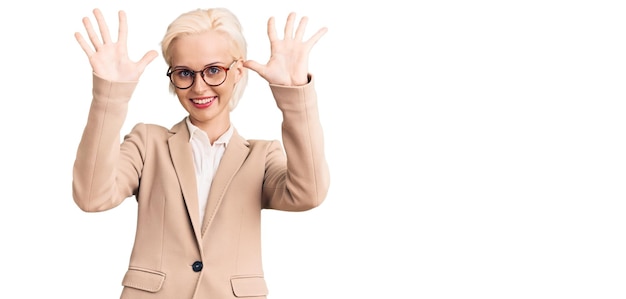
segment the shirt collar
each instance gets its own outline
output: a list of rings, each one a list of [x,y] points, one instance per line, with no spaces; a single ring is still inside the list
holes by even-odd
[[[191,123],[189,117],[186,117],[186,122],[189,132],[190,137],[189,141],[193,140],[191,139],[198,138],[198,133],[206,137],[203,137],[208,139],[208,138],[207,134],[199,128]],[[223,143],[226,147],[227,146],[234,132],[234,128],[231,124],[226,132],[219,137],[213,144],[221,144]]]

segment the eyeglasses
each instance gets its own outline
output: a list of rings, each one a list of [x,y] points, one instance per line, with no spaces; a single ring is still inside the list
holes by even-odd
[[[199,73],[206,84],[210,86],[219,86],[227,79],[227,73],[232,67],[237,60],[232,62],[228,68],[222,66],[212,65],[206,67],[200,71],[191,70],[183,67],[169,68],[166,75],[167,75],[174,86],[179,89],[187,89],[194,85],[196,74]]]

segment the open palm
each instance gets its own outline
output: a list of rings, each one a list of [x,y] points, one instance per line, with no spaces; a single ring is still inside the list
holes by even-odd
[[[303,42],[303,38],[308,21],[307,17],[302,17],[294,34],[294,26],[296,14],[292,12],[288,16],[284,31],[284,35],[283,40],[279,38],[276,31],[274,16],[268,20],[268,35],[271,47],[271,55],[267,63],[264,65],[252,60],[245,61],[244,66],[256,72],[271,84],[275,84],[289,86],[295,86],[307,84],[309,54],[312,48],[323,35],[327,32],[327,28],[323,27],[307,40]]]
[[[75,37],[83,50],[87,55],[92,68],[96,74],[104,79],[117,82],[130,81],[137,81],[145,69],[147,65],[157,57],[158,53],[153,50],[149,51],[137,62],[131,61],[128,56],[127,43],[127,34],[128,30],[127,25],[126,15],[124,11],[118,11],[119,20],[118,39],[116,42],[112,41],[108,27],[100,10],[94,8],[94,13],[101,36],[99,37],[92,25],[90,19],[86,17],[83,18],[83,23],[87,32],[91,46],[80,33],[76,32]]]

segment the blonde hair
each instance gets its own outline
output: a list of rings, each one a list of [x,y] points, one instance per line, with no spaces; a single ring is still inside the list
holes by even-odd
[[[169,25],[165,34],[161,42],[161,48],[164,59],[168,66],[172,66],[172,58],[170,48],[173,42],[179,37],[202,33],[211,30],[225,34],[230,42],[230,54],[236,59],[241,59],[245,61],[247,58],[247,43],[243,35],[242,27],[237,17],[230,10],[223,8],[212,8],[208,9],[197,9],[182,14],[178,17]],[[231,112],[237,105],[246,87],[248,78],[248,72],[244,67],[241,79],[236,83],[230,103]],[[170,83],[170,92],[175,93],[175,87]]]

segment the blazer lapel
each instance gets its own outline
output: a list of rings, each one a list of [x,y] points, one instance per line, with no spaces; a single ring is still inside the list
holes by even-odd
[[[249,143],[243,138],[235,130],[228,144],[212,182],[204,218],[201,234],[204,235],[210,226],[219,208],[226,190],[229,186],[234,176],[240,168],[248,155],[249,151]]]
[[[195,172],[191,146],[189,142],[190,135],[184,119],[180,122],[171,128],[173,134],[169,140],[169,147],[173,164],[177,174],[178,179],[187,209],[188,215],[191,221],[197,240],[200,241],[199,216],[199,209],[197,195],[197,190]]]

